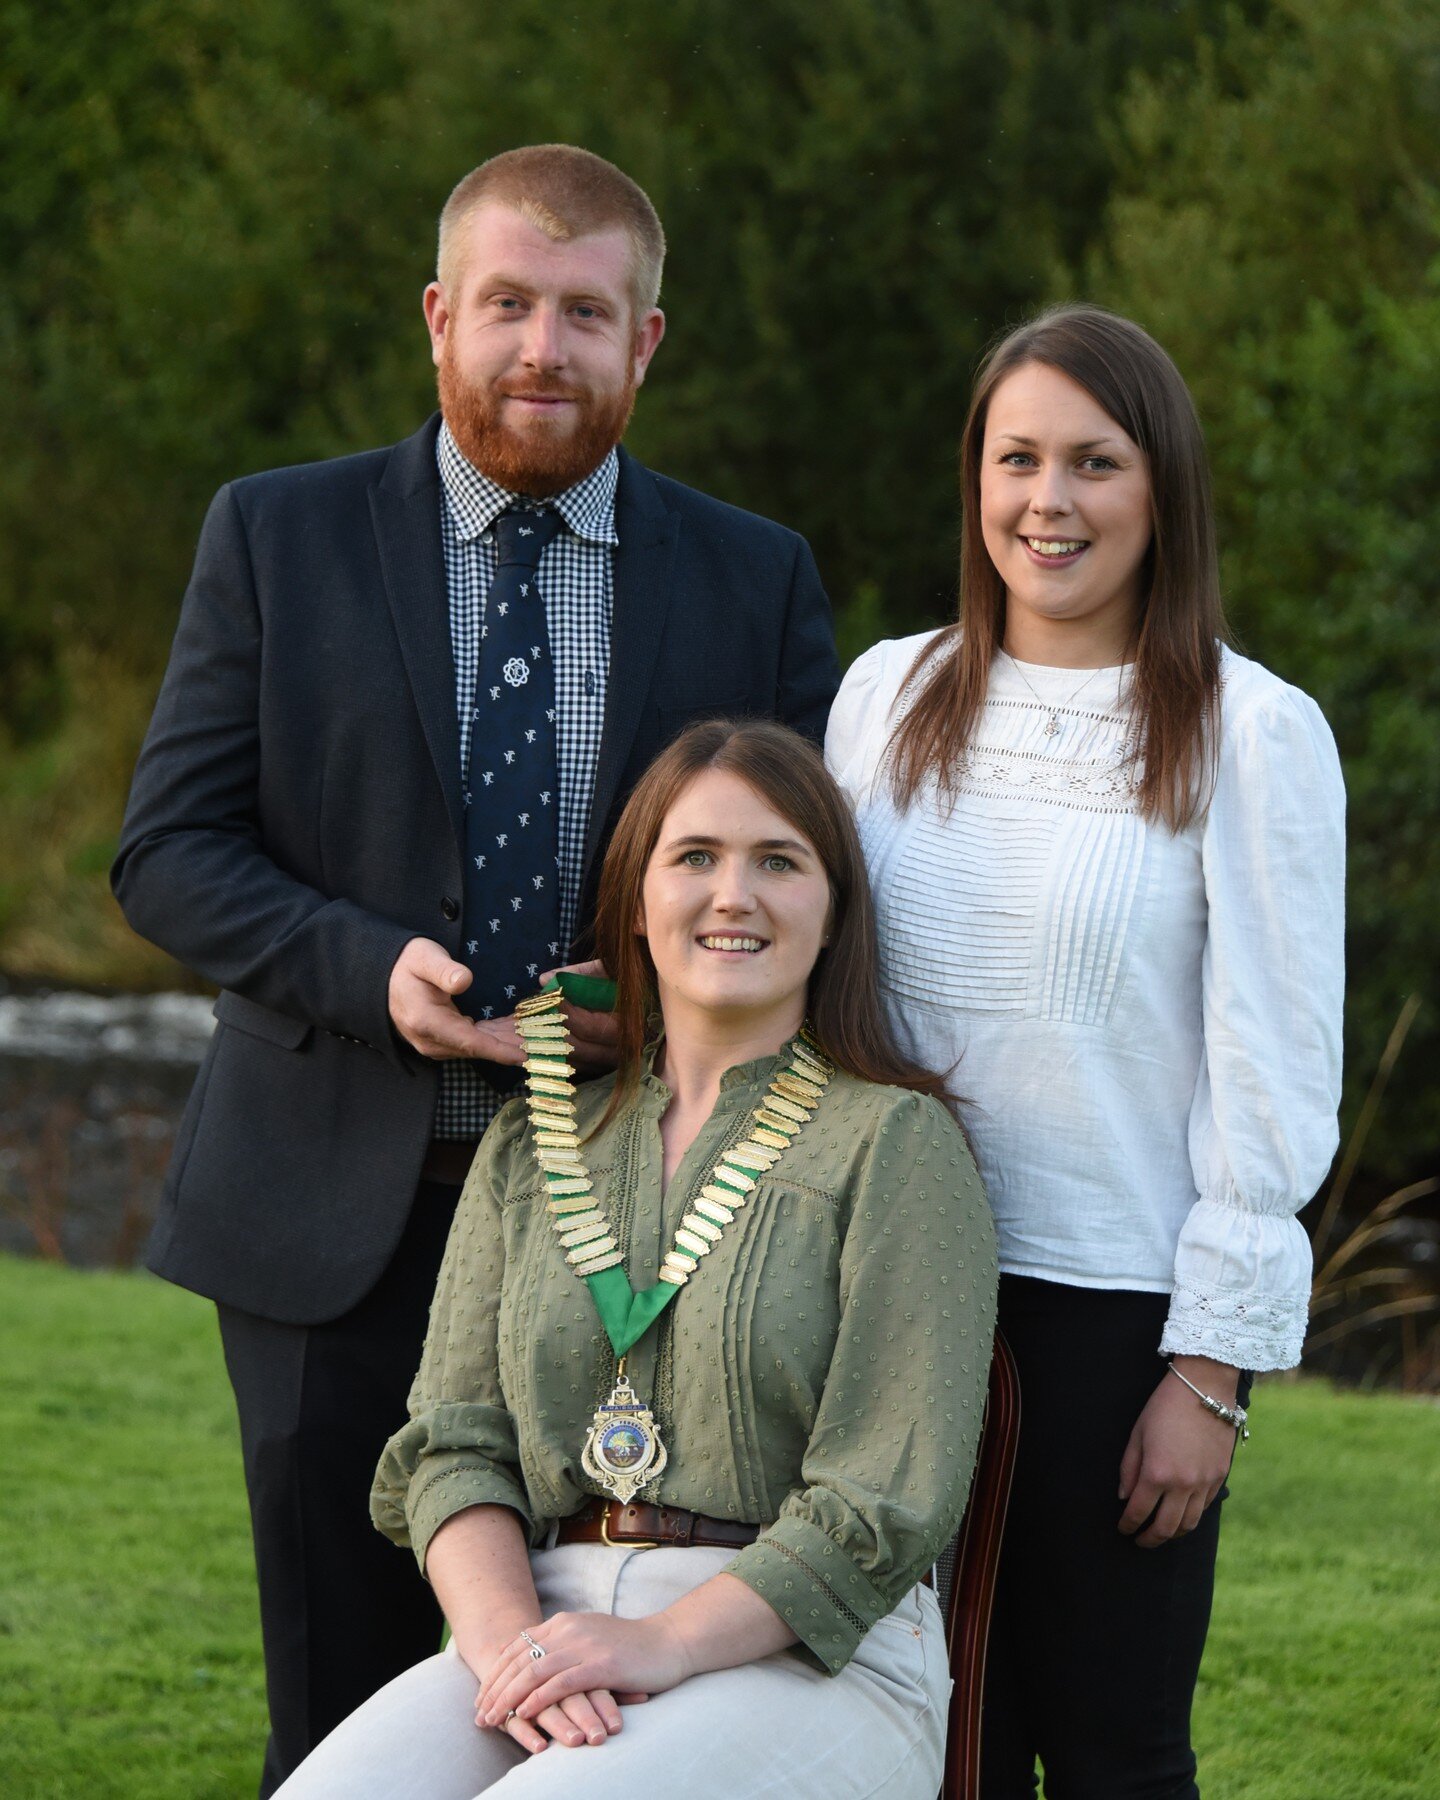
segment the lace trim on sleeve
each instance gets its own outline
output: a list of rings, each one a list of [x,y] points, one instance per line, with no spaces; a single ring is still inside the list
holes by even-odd
[[[838,1595],[828,1582],[795,1551],[785,1543],[767,1539],[776,1551],[803,1572],[826,1595],[838,1616],[846,1622],[860,1639],[870,1630],[870,1624],[853,1608]]]
[[[1175,1288],[1160,1347],[1162,1354],[1198,1354],[1251,1371],[1286,1369],[1299,1363],[1307,1319],[1307,1298],[1236,1292],[1188,1281]]]

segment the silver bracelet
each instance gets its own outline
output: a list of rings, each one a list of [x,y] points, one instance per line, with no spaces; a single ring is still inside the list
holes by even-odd
[[[1182,1382],[1199,1400],[1204,1407],[1224,1423],[1235,1429],[1241,1442],[1247,1441],[1249,1437],[1247,1410],[1238,1405],[1228,1406],[1204,1392],[1175,1367],[1173,1362],[1167,1362],[1168,1371]]]

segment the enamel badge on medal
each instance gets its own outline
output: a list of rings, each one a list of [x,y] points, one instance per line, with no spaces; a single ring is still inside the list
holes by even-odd
[[[622,1503],[631,1499],[638,1489],[661,1475],[669,1457],[651,1412],[632,1390],[621,1359],[615,1386],[596,1411],[584,1443],[581,1461],[585,1473]]]

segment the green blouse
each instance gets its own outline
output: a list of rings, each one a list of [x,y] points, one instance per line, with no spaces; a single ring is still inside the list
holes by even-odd
[[[652,1409],[669,1451],[668,1467],[642,1498],[765,1527],[727,1566],[782,1617],[824,1669],[841,1670],[870,1626],[890,1611],[947,1544],[963,1515],[983,1408],[995,1314],[997,1266],[991,1214],[962,1132],[938,1101],[836,1074],[806,1125],[649,1333],[627,1354],[627,1376]],[[511,1102],[489,1128],[474,1162],[451,1231],[406,1424],[385,1447],[371,1498],[376,1526],[423,1560],[432,1535],[455,1512],[482,1503],[513,1508],[537,1547],[552,1521],[577,1511],[598,1490],[581,1471],[580,1454],[595,1408],[614,1383],[617,1363],[586,1288],[568,1267],[551,1226],[523,1102]],[[662,1195],[661,1119],[671,1094],[648,1068],[634,1103],[583,1151],[636,1287],[652,1284],[675,1228],[723,1150],[742,1139],[780,1059],[767,1058],[727,1071],[714,1110]],[[613,1076],[579,1087],[579,1128],[593,1130],[614,1085]]]

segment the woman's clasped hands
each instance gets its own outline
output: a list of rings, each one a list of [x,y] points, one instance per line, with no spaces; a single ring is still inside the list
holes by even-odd
[[[510,1640],[496,1655],[476,1697],[476,1724],[505,1731],[526,1751],[540,1752],[551,1738],[568,1745],[599,1744],[622,1728],[620,1705],[636,1704],[679,1684],[691,1672],[682,1637],[662,1613],[631,1621],[606,1614],[562,1612]]]

